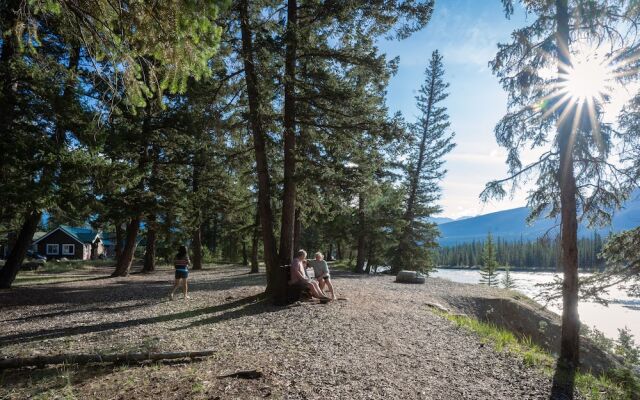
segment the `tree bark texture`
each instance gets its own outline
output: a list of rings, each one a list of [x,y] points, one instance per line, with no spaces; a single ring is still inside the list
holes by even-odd
[[[358,221],[357,244],[357,251],[355,271],[357,273],[364,273],[365,262],[366,254],[365,256],[366,246],[366,233],[365,224],[366,220],[365,209],[365,195],[360,192],[358,202]]]
[[[127,226],[124,246],[120,257],[117,262],[115,270],[111,276],[114,277],[123,277],[128,276],[137,244],[137,238],[139,230],[141,217],[137,216],[132,218]]]

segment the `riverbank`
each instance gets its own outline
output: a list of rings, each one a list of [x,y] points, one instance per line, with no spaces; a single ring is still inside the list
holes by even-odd
[[[518,355],[496,350],[477,334],[432,310],[428,303],[451,304],[465,296],[487,297],[493,289],[430,278],[425,285],[405,285],[394,283],[391,276],[360,276],[336,272],[334,281],[339,294],[349,299],[328,304],[298,303],[286,308],[275,307],[259,298],[265,283],[264,274],[250,275],[245,267],[223,266],[192,273],[190,301],[168,301],[167,296],[172,276],[170,269],[150,275],[133,275],[127,278],[88,280],[22,287],[0,293],[0,357],[9,357],[93,352],[103,354],[127,352],[215,350],[214,355],[198,362],[131,366],[58,366],[39,370],[5,371],[2,375],[0,398],[53,397],[142,399],[147,398],[211,398],[228,399],[241,398],[336,399],[349,398],[388,399],[392,398],[429,399],[510,399],[514,398],[547,399],[551,391],[552,377]],[[261,373],[256,379],[241,379],[223,376],[242,370],[255,370]]]
[[[520,267],[510,266],[509,269],[512,272],[535,272],[558,273],[563,273],[561,268],[552,269],[546,268],[540,268]],[[467,270],[478,271],[482,268],[479,266],[460,266],[443,265],[436,267],[436,269],[455,270]],[[584,268],[580,268],[579,271],[581,273],[590,273],[599,272],[603,269]],[[506,268],[503,266],[498,266],[498,272],[504,272]]]

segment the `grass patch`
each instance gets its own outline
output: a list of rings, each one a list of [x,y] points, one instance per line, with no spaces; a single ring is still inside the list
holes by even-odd
[[[337,260],[328,263],[330,268],[330,270],[343,271],[352,271],[354,267],[349,261],[350,260]]]
[[[79,281],[89,279],[93,277],[89,272],[94,271],[96,267],[113,265],[114,260],[73,260],[61,262],[57,262],[52,260],[44,263],[41,267],[34,271],[22,270],[17,273],[13,286],[22,286],[44,284]]]
[[[526,366],[539,369],[549,376],[553,376],[556,360],[550,353],[535,344],[527,337],[519,338],[512,332],[499,327],[493,324],[483,322],[466,316],[454,315],[435,310],[431,311],[451,321],[460,328],[466,329],[477,334],[483,343],[492,345],[495,350],[500,352],[505,351],[521,359]],[[638,381],[628,369],[621,371],[613,371],[607,376],[595,376],[589,373],[577,372],[575,378],[575,386],[580,393],[590,400],[631,400],[636,399],[639,388]]]
[[[82,281],[91,278],[90,276],[86,275],[79,275],[75,274],[67,275],[51,275],[26,274],[18,274],[12,285],[15,286],[23,286],[36,285],[56,283]]]

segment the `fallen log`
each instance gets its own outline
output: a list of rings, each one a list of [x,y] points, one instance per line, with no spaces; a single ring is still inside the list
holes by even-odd
[[[152,361],[156,361],[187,358],[191,359],[205,357],[214,354],[214,350],[205,350],[201,351],[179,352],[145,353],[130,353],[108,354],[64,354],[49,356],[21,357],[9,358],[0,359],[0,370],[21,368],[28,367],[35,367],[42,368],[47,365],[66,364],[75,364],[82,365],[96,363],[122,363]]]
[[[238,371],[230,374],[218,376],[218,378],[230,378],[251,379],[258,379],[262,377],[263,377],[263,373],[261,371],[257,370],[247,370],[245,371]]]

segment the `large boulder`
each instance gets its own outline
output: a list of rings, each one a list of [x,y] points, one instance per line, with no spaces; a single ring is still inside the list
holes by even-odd
[[[424,275],[418,272],[414,271],[409,271],[403,270],[398,273],[396,277],[396,282],[401,283],[407,283],[424,284],[426,279]]]

